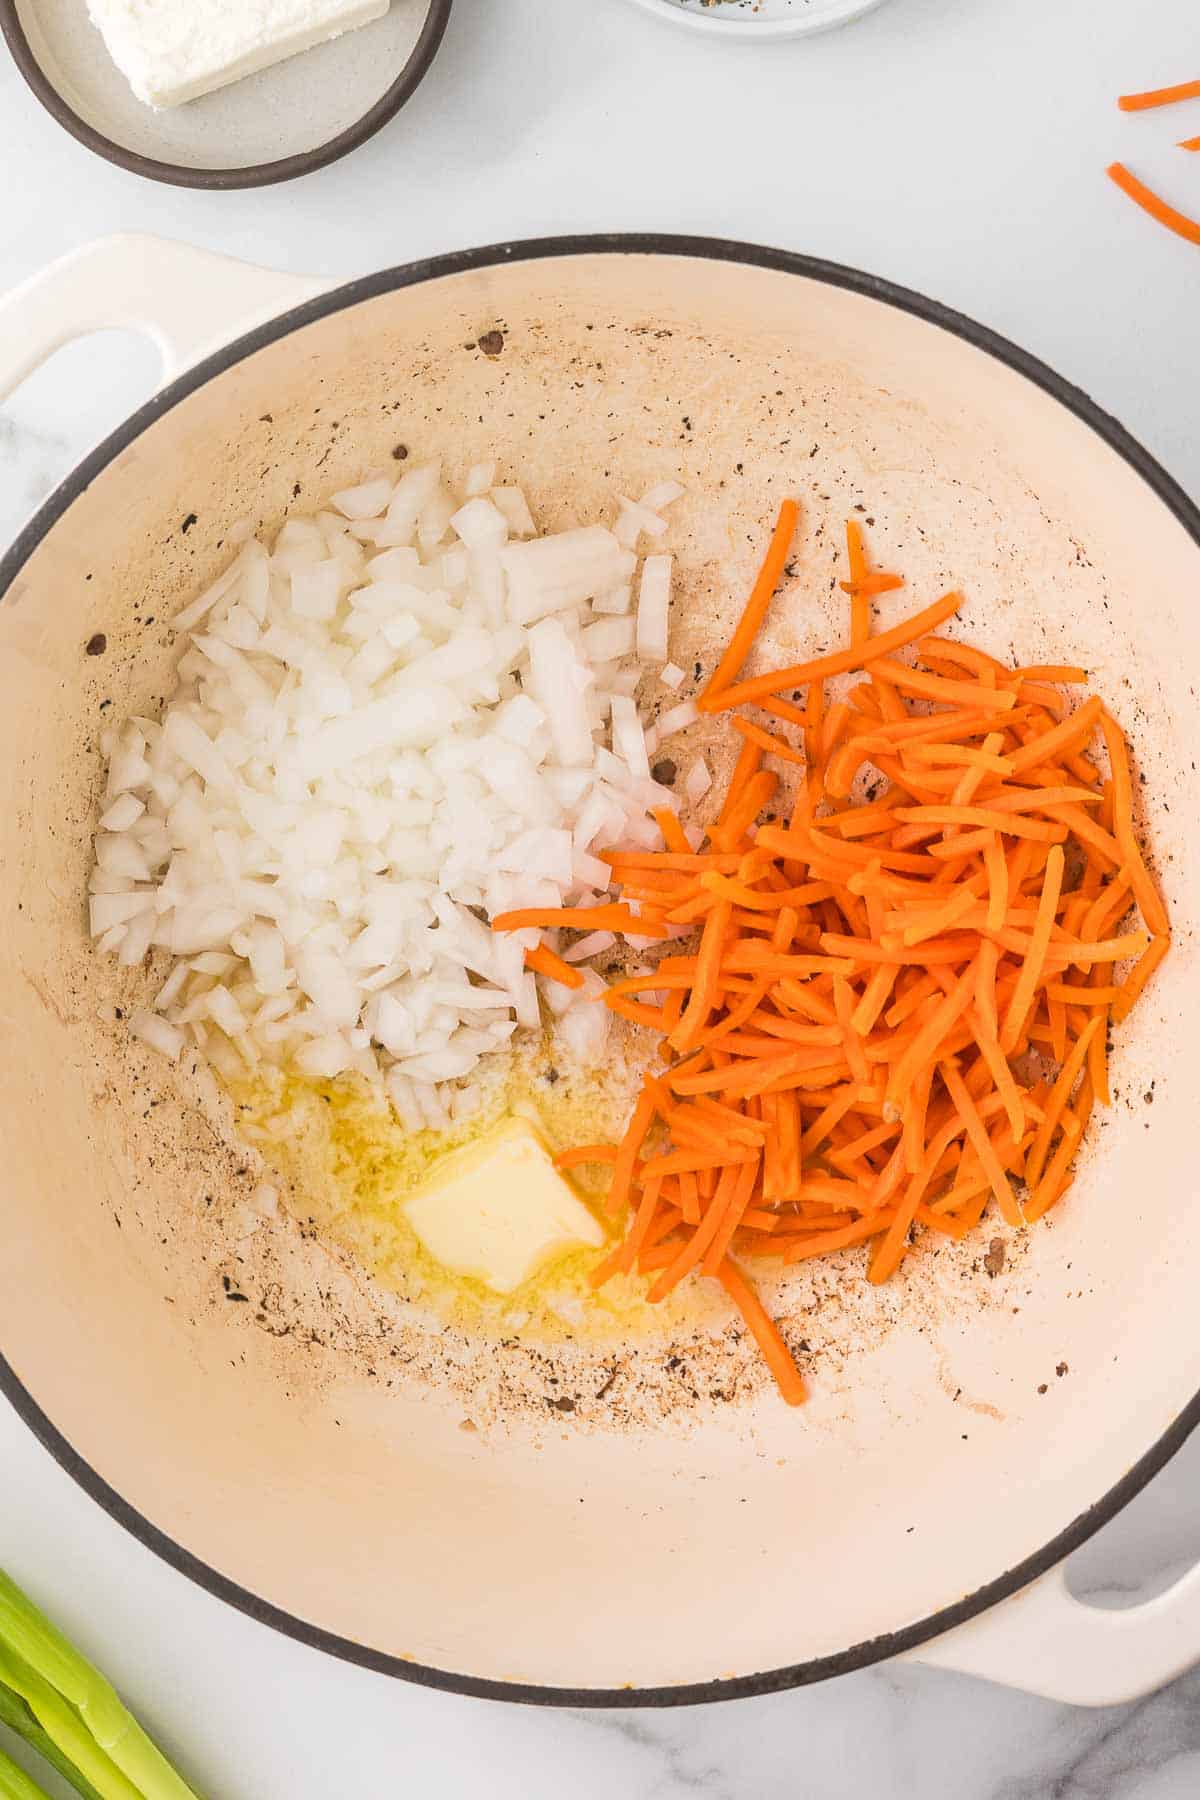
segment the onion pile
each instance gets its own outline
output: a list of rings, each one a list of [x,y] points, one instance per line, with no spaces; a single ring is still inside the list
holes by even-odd
[[[646,664],[667,664],[671,558],[656,550],[637,568],[639,538],[661,539],[678,484],[663,483],[635,502],[620,497],[616,522],[539,536],[520,488],[495,485],[495,465],[474,466],[457,498],[433,462],[401,475],[373,474],[313,517],[288,519],[270,548],[245,532],[232,566],[173,622],[184,644],[176,688],[159,720],[135,717],[102,740],[109,771],[90,884],[90,925],[99,947],[132,967],[157,950],[174,960],[151,1008],[133,1014],[134,1035],[174,1059],[190,1041],[227,1077],[242,1078],[264,1061],[322,1079],[354,1070],[385,1089],[409,1128],[446,1123],[447,1089],[540,1016],[539,987],[579,1059],[599,1058],[609,1020],[592,970],[579,991],[534,977],[523,963],[530,934],[493,934],[486,920],[514,907],[596,904],[610,885],[600,849],[662,847],[652,810],[679,804],[649,773],[656,742],[696,716],[689,701],[675,706],[648,732],[634,700]],[[610,933],[586,934],[569,953],[578,962],[612,945]]]

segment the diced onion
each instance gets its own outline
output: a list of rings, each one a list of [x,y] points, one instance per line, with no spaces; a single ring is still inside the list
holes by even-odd
[[[688,700],[659,715],[657,725],[660,740],[672,735],[695,722],[699,717],[699,710],[693,701]]]
[[[671,555],[658,554],[646,557],[642,570],[637,613],[637,652],[640,660],[664,663],[668,660],[669,613],[673,562]]]
[[[684,781],[684,794],[689,803],[696,804],[707,794],[713,784],[713,778],[704,757],[699,757],[690,767]]]
[[[539,537],[522,488],[495,486],[495,464],[481,460],[452,493],[438,462],[369,475],[314,516],[289,518],[269,546],[237,529],[231,565],[176,617],[177,679],[160,721],[137,719],[104,733],[107,779],[88,888],[91,931],[99,949],[131,967],[160,956],[151,1005],[130,1015],[133,1036],[174,1060],[191,1044],[231,1080],[264,1062],[325,1080],[353,1070],[379,1083],[407,1130],[440,1129],[467,1104],[448,1090],[521,1029],[539,1028],[542,1001],[523,959],[538,932],[493,934],[484,919],[507,907],[601,903],[612,877],[599,852],[615,845],[661,848],[655,810],[678,802],[649,776],[649,746],[697,715],[689,701],[647,728],[636,707],[641,658],[666,665],[671,557],[647,557],[631,612],[638,560],[622,536],[663,535],[661,511],[683,491],[670,481],[619,507],[626,530],[594,524]],[[589,968],[584,993],[544,983],[565,1047],[582,1058],[602,1055],[610,1014],[589,1001],[602,983]],[[560,947],[579,966],[613,946],[613,933],[594,930]]]

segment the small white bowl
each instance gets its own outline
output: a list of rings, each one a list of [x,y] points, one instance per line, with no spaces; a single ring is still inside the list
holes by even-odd
[[[705,5],[702,0],[633,0],[633,4],[664,20],[730,40],[753,41],[811,34],[841,26],[879,6],[883,0],[718,0],[717,4]]]

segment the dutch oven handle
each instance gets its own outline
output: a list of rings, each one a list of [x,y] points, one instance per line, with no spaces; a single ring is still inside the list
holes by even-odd
[[[1119,1610],[1101,1609],[1075,1599],[1068,1590],[1062,1564],[1017,1594],[930,1643],[910,1652],[902,1659],[978,1676],[1049,1698],[1081,1706],[1107,1706],[1142,1699],[1193,1666],[1200,1657],[1200,1564],[1151,1601]]]
[[[0,401],[59,347],[92,331],[113,327],[140,330],[153,340],[162,356],[164,382],[169,380],[210,351],[325,290],[330,283],[265,269],[151,235],[122,234],[100,239],[61,258],[0,299]]]

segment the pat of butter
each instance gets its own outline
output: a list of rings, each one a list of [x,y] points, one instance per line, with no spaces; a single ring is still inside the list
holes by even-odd
[[[510,1118],[484,1138],[447,1155],[435,1166],[425,1184],[402,1205],[408,1220],[428,1253],[451,1272],[478,1279],[498,1293],[510,1293],[553,1257],[583,1246],[601,1246],[605,1235],[593,1215],[554,1166],[551,1153],[535,1128],[522,1118]]]
[[[156,109],[167,109],[205,94],[386,14],[390,0],[88,0],[89,12],[113,60],[129,82],[137,98]]]

